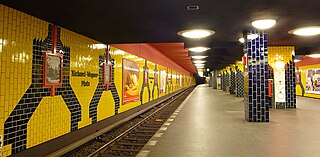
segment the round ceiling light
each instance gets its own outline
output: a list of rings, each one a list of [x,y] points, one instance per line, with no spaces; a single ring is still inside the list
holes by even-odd
[[[249,34],[247,35],[247,39],[252,40],[258,38],[260,36],[258,34],[252,33],[254,34]]]
[[[187,48],[187,50],[194,52],[202,52],[206,51],[210,49],[209,47],[190,47],[192,48]]]
[[[276,24],[276,20],[270,19],[265,19],[261,20],[258,20],[254,21],[250,24],[253,24],[251,25],[258,29],[268,29],[272,27]]]
[[[306,56],[309,56],[307,57],[316,58],[320,58],[320,54],[311,54]]]
[[[202,64],[206,62],[207,61],[199,60],[194,60],[193,62],[197,64]]]
[[[205,29],[191,29],[189,30],[184,30],[177,33],[179,35],[187,38],[198,39],[207,37],[214,34],[215,32],[216,31]]]
[[[302,36],[310,36],[319,35],[320,33],[320,26],[311,26],[309,27],[305,27],[294,29],[289,31],[288,33],[291,34]]]
[[[244,43],[245,41],[245,39],[244,38],[240,38],[239,41],[240,43]]]
[[[203,67],[205,65],[203,64],[198,63],[194,64],[196,67]]]
[[[203,59],[209,57],[207,56],[191,56],[191,58],[196,59]]]
[[[294,59],[295,64],[296,63],[302,61],[299,59]]]

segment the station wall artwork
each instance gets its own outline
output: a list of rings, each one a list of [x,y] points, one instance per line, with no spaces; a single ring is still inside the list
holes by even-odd
[[[165,71],[164,70],[160,70],[160,93],[165,93],[166,91],[166,83],[167,75]]]
[[[123,104],[126,104],[132,102],[138,101],[140,97],[139,90],[139,81],[140,83],[139,76],[139,72],[140,72],[139,68],[139,64],[135,62],[125,59],[123,59]]]
[[[306,79],[307,77],[306,82],[306,93],[316,94],[320,94],[320,69],[308,69],[306,72]]]
[[[176,71],[191,80],[188,84],[183,83],[183,88],[195,85],[195,80],[188,71],[184,71],[174,63],[168,63],[169,59],[165,57],[160,59],[156,57],[162,52],[152,49],[148,50],[149,59],[144,56],[139,56],[141,52],[131,52],[131,49],[126,51],[111,45],[110,52],[106,45],[95,40],[13,9],[0,4],[0,131],[0,156],[4,157],[22,153],[27,149],[40,148],[34,147],[44,143],[48,144],[56,140],[65,140],[65,134],[77,134],[79,130],[94,126],[92,124],[103,122],[108,118],[127,111],[141,105],[141,100],[149,100],[150,94],[140,95],[143,82],[143,68],[145,61],[149,63],[146,68],[162,70],[162,92],[166,91],[166,69],[174,67],[178,67]],[[155,89],[155,99],[168,94],[163,92],[159,97]],[[148,44],[144,46],[148,49]]]

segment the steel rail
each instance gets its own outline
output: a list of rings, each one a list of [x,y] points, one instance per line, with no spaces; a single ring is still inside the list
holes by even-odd
[[[151,117],[170,104],[174,101],[176,100],[182,95],[188,91],[186,90],[185,90],[177,95],[172,96],[170,100],[163,105],[163,106],[159,108],[155,111],[143,119],[139,122],[128,129],[113,139],[109,141],[109,142],[105,144],[94,152],[87,156],[88,157],[95,157],[99,155],[100,153],[104,151],[115,142],[117,141],[126,135],[131,131],[136,128],[142,124]]]

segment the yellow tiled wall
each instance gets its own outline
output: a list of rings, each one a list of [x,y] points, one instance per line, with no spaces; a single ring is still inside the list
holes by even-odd
[[[238,68],[240,71],[244,72],[244,64],[243,66],[242,61],[236,61],[236,64],[235,64]]]
[[[35,37],[44,38],[46,37],[48,30],[48,23],[39,19],[33,18],[33,17],[3,5],[0,5],[0,75],[0,122],[0,136],[2,136],[2,141],[4,137],[4,123],[11,113],[18,102],[30,85],[31,83],[32,58],[33,40]],[[1,151],[3,156],[11,155],[11,145],[4,145]]]
[[[285,64],[289,63],[292,59],[292,55],[294,52],[294,47],[292,46],[269,46],[268,49],[268,62],[270,66],[274,68],[274,62],[278,60],[283,61]]]
[[[49,28],[48,30],[49,23],[0,4],[0,108],[0,136],[4,139],[4,124],[32,83],[32,78],[33,41],[34,39],[43,41],[48,36]],[[100,56],[104,56],[105,50],[94,46],[94,44],[102,44],[94,40],[61,27],[61,41],[63,45],[70,48],[70,84],[81,107],[81,120],[78,124],[78,129],[89,125],[93,122],[89,112],[90,103],[99,83],[99,77],[76,77],[72,76],[71,71],[87,72],[99,74],[100,63],[99,62]],[[27,148],[31,148],[42,143],[71,132],[70,126],[71,122],[71,114],[63,98],[59,95],[42,97],[40,102],[32,114],[27,124],[26,142],[25,146],[15,146],[19,152]],[[136,56],[113,47],[111,47],[110,55],[114,60],[114,83],[120,99],[119,113],[129,110],[140,105],[140,101],[133,102],[122,105],[122,63],[123,59],[131,60],[140,64],[140,71],[139,76],[141,90],[143,78],[143,68],[145,64],[145,59]],[[113,96],[110,90],[102,91],[97,108],[97,121],[100,121],[116,114]],[[183,87],[187,87],[195,84],[195,78],[186,74],[182,74],[161,65],[157,65],[158,72],[162,70],[166,71],[169,75],[174,74],[174,76],[183,75]],[[151,95],[154,81],[150,77],[154,76],[155,63],[147,61],[147,65],[149,69],[149,86]],[[159,95],[160,97],[177,90],[181,88],[175,77],[171,79],[170,87],[166,92]],[[13,147],[10,143],[0,148],[0,156],[7,156],[13,153],[12,151]],[[143,92],[142,103],[149,102],[149,96],[148,89],[144,87]],[[82,86],[82,81],[89,82],[90,86]],[[154,94],[154,99],[158,98],[158,89]],[[158,75],[158,81],[160,86],[160,75]]]

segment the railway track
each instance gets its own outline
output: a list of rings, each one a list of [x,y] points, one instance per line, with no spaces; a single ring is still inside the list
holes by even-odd
[[[110,132],[104,134],[87,144],[81,148],[81,151],[75,151],[71,154],[65,155],[64,156],[78,157],[76,156],[101,157],[105,157],[128,156],[135,156],[161,127],[172,114],[176,109],[191,92],[194,88],[190,88],[177,95],[172,97],[166,101],[144,113],[116,129]]]

